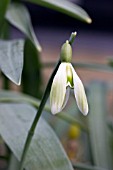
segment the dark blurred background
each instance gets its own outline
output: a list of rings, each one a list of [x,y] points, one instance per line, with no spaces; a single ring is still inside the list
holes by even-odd
[[[65,14],[33,4],[26,2],[25,4],[30,12],[31,18],[32,23],[37,37],[42,47],[41,60],[43,63],[47,63],[51,62],[55,63],[58,59],[58,54],[59,56],[61,46],[64,42],[70,36],[71,32],[77,31],[77,36],[73,45],[73,59],[72,57],[73,62],[91,63],[98,64],[108,64],[109,59],[113,58],[113,4],[113,0],[100,0],[96,1],[86,0],[67,0],[79,5],[84,9],[85,9],[91,18],[93,22],[89,24],[80,21],[76,19],[65,15]],[[95,70],[77,68],[77,72],[81,75],[83,82],[87,83],[95,79],[106,81],[110,81],[112,84],[112,80],[113,74],[111,73],[95,72]],[[43,70],[43,79],[45,83],[51,74],[53,67],[46,68],[46,66]],[[20,32],[13,28],[12,31],[12,37],[15,38],[15,37],[19,38],[21,37]]]
[[[56,12],[52,10],[35,5],[30,4],[26,3],[27,6],[30,12],[32,19],[33,25],[35,26],[39,25],[37,26],[54,27],[59,27],[72,28],[76,26],[76,30],[85,29],[95,30],[104,31],[113,31],[113,0],[100,0],[96,1],[86,0],[69,0],[79,5],[85,9],[91,17],[93,21],[91,25],[89,27],[89,25],[76,20],[63,14]]]

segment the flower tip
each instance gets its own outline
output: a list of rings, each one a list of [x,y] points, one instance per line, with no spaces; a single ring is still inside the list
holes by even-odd
[[[55,115],[60,112],[58,108],[57,109],[56,105],[51,105],[51,112],[54,116]]]
[[[53,109],[51,109],[51,113],[54,115],[55,115],[59,112]]]
[[[83,115],[86,116],[88,115],[88,112],[84,112]]]
[[[56,110],[55,107],[51,106],[51,112],[54,116],[56,114]]]
[[[83,115],[86,116],[87,116],[88,112],[88,105],[85,109],[85,110],[82,111]]]
[[[92,19],[90,18],[88,18],[87,21],[88,24],[91,24],[92,23]]]
[[[52,115],[56,115],[56,112],[51,111]]]

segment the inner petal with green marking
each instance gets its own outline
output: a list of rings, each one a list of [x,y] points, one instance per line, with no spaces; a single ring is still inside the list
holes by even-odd
[[[71,69],[70,65],[67,64],[66,68],[67,82],[67,86],[71,86],[69,87],[74,88],[73,77],[72,69]]]

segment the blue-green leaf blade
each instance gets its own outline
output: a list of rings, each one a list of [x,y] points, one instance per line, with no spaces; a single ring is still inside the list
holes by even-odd
[[[35,3],[42,6],[53,9],[54,10],[61,12],[72,17],[83,21],[89,23],[91,23],[91,19],[85,10],[83,9],[79,6],[73,3],[68,1],[69,0],[26,0],[24,1],[28,1],[32,3]]]
[[[24,41],[22,40],[17,40],[5,41],[1,40],[0,43],[0,68],[1,70],[5,75],[7,77],[13,82],[18,85],[20,85],[21,81],[21,78],[23,66],[23,57]]]
[[[91,146],[93,160],[95,165],[100,167],[105,168],[108,170],[111,170],[112,168],[112,160],[110,147],[109,142],[109,135],[107,129],[107,116],[106,101],[106,97],[107,87],[104,83],[100,82],[94,82],[90,85],[89,94],[89,99],[90,111],[88,116],[89,130],[89,134]]]
[[[59,170],[57,169],[64,170],[71,170],[73,169],[70,162],[67,157],[58,139],[55,134],[51,128],[43,118],[40,118],[39,122],[38,124],[34,135],[27,155],[24,166],[25,166],[27,170],[33,170],[33,169],[37,170],[41,169],[42,170]],[[18,160],[20,160],[25,142],[25,140],[32,122],[36,113],[35,109],[29,105],[25,104],[0,104],[0,133],[6,143],[12,151]]]
[[[38,41],[32,26],[31,19],[28,11],[26,7],[23,5],[19,3],[14,2],[10,4],[7,11],[6,16],[6,18],[8,21],[9,22],[14,26],[24,33],[27,37],[28,38],[30,39],[35,46],[36,48],[39,52],[41,51],[41,47]]]

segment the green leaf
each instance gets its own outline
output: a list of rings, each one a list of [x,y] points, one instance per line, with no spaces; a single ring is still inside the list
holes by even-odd
[[[74,167],[74,168],[78,170],[107,170],[107,169],[95,166],[89,165],[78,163],[72,166]]]
[[[5,75],[12,81],[16,84],[19,85],[20,85],[21,81],[21,77],[23,66],[23,55],[24,41],[22,40],[14,40],[10,41],[0,41],[0,68]]]
[[[91,19],[87,13],[79,6],[66,0],[26,0],[24,1],[28,1],[32,3],[35,3],[42,6],[53,9],[54,10],[58,11],[70,16],[80,20],[84,21],[88,23],[91,23]]]
[[[23,92],[33,96],[36,97],[40,98],[41,96],[41,90],[42,82],[41,69],[40,54],[35,47],[32,42],[28,39],[25,41],[24,56],[24,65],[22,77],[23,87]],[[31,82],[33,83],[30,83]]]
[[[88,116],[89,128],[89,134],[91,145],[92,154],[94,163],[94,165],[105,168],[109,170],[113,169],[112,168],[112,164],[110,147],[109,142],[109,135],[107,129],[107,118],[106,101],[106,89],[107,91],[105,84],[98,82],[94,82],[90,85],[89,94],[89,100],[90,112]]]
[[[1,27],[3,23],[5,14],[10,0],[0,0],[0,29],[1,31]]]
[[[27,37],[28,38],[30,39],[40,53],[41,50],[41,47],[37,39],[33,29],[29,13],[26,7],[23,5],[19,3],[11,3],[9,6],[9,7],[6,14],[6,19],[14,26],[24,33]]]
[[[9,23],[5,20],[7,19],[5,19],[3,24],[1,28],[0,29],[0,39],[7,40],[9,37],[10,32],[9,29]]]
[[[64,170],[71,170],[73,169],[70,162],[67,157],[58,139],[55,134],[51,128],[43,118],[40,118],[39,122],[38,124],[34,135],[30,146],[28,151],[24,166],[25,166],[26,169],[31,170],[46,170],[59,170],[57,169]],[[6,143],[12,151],[18,160],[20,160],[25,142],[26,137],[30,128],[32,122],[36,113],[36,111],[32,106],[25,104],[0,104],[0,133]]]
[[[11,154],[9,165],[9,166],[8,170],[19,170],[19,162],[13,154]]]
[[[27,103],[37,108],[38,109],[40,102],[39,100],[35,98],[28,95],[27,95],[20,93],[12,91],[2,90],[0,92],[0,102],[4,103],[5,102],[9,102],[13,103],[17,102],[18,103],[22,102]],[[88,128],[82,123],[81,122],[81,121],[70,114],[69,114],[65,112],[61,112],[61,113],[56,115],[56,117],[57,117],[69,123],[70,124],[72,124],[79,125],[82,130],[88,132]],[[54,117],[53,116],[51,113],[51,111],[50,106],[46,104],[44,110],[46,111],[46,115],[48,111],[50,114],[50,118]]]

